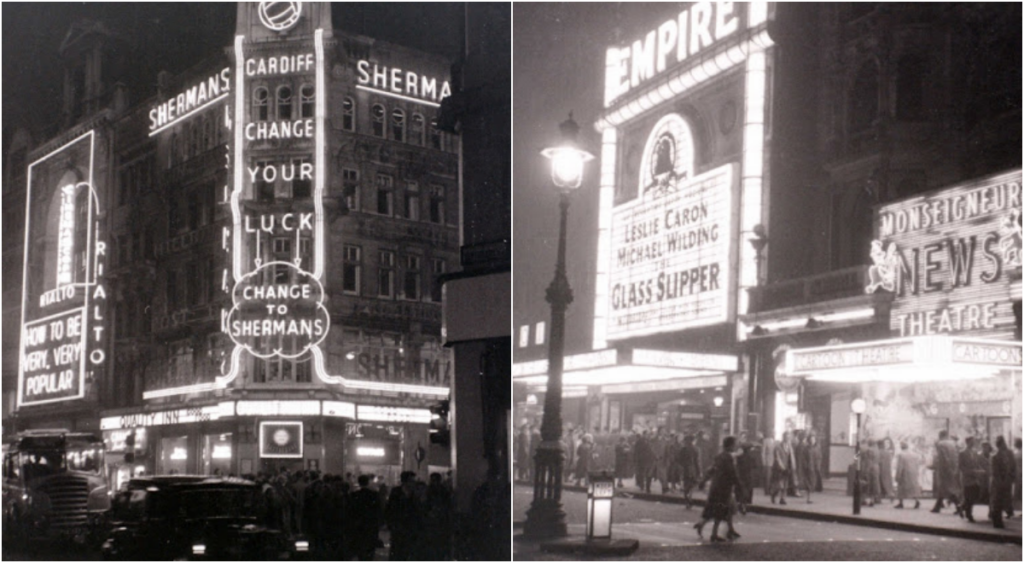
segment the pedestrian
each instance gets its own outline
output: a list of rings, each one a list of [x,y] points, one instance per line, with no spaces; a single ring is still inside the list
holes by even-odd
[[[789,485],[789,495],[798,498],[802,496],[800,492],[804,487],[804,477],[806,473],[806,469],[805,465],[808,460],[806,454],[806,433],[802,430],[797,430],[794,434],[793,444],[794,462],[795,460],[794,468]]]
[[[655,438],[651,443],[655,458],[654,475],[661,485],[661,493],[666,495],[667,489],[667,441],[662,428],[658,428]]]
[[[1015,443],[1014,454],[1016,465],[1015,493],[1014,497],[1019,504],[1022,500],[1022,493],[1021,489],[1022,477],[1022,442],[1021,438],[1016,438]],[[1010,512],[1012,518],[1012,506]]]
[[[772,465],[771,477],[772,485],[769,492],[772,504],[775,504],[776,495],[780,497],[779,504],[786,505],[787,486],[790,481],[790,475],[793,471],[795,467],[795,461],[791,433],[788,431],[784,431],[781,443],[775,444]]]
[[[535,426],[531,426],[530,430],[530,434],[528,456],[529,461],[528,463],[530,475],[531,478],[535,478],[533,470],[534,461],[536,458],[536,452],[542,440],[539,429]]]
[[[956,509],[960,515],[959,502],[961,494],[959,464],[956,443],[950,439],[947,430],[942,430],[939,434],[939,438],[935,445],[932,466],[934,473],[933,489],[936,500],[935,504],[931,511],[938,514],[944,506],[944,501],[948,500]]]
[[[990,510],[990,518],[995,528],[1005,528],[1003,517],[1005,512],[1012,515],[1014,505],[1013,498],[1013,487],[1016,476],[1017,464],[1013,454],[1008,448],[1006,441],[1002,435],[996,438],[996,452],[991,459]]]
[[[518,478],[521,480],[529,481],[531,477],[531,473],[533,461],[531,457],[531,430],[528,423],[524,423],[521,427],[517,435],[516,446],[516,461]]]
[[[582,439],[576,451],[576,464],[575,477],[576,485],[579,486],[588,482],[588,476],[592,461],[596,455],[593,436],[589,433],[583,435]]]
[[[675,432],[669,433],[665,454],[666,478],[670,492],[678,491],[679,486],[680,477],[679,473],[678,454],[682,446],[678,436]]]
[[[643,492],[651,493],[650,492],[655,462],[655,455],[651,446],[649,432],[645,430],[638,439],[635,447],[636,473],[636,483],[639,489]]]
[[[679,463],[682,482],[682,491],[687,511],[692,507],[692,492],[698,485],[701,479],[701,471],[700,452],[695,446],[695,440],[693,435],[686,435],[684,439],[682,448],[678,451],[678,465]]]
[[[426,501],[425,560],[443,561],[451,559],[452,516],[451,493],[442,481],[441,473],[430,473],[430,480],[426,493]]]
[[[568,482],[572,482],[575,468],[576,458],[576,449],[578,444],[574,437],[574,430],[570,427],[567,428],[563,440],[562,438],[564,452],[565,452],[564,466],[566,469],[563,476],[563,481]]]
[[[701,454],[700,458],[702,465],[702,474],[708,471],[716,455],[716,448],[713,442],[709,438],[705,431],[701,430],[697,432],[695,444]]]
[[[369,561],[374,559],[374,555],[380,541],[379,537],[381,508],[378,492],[371,488],[371,477],[367,475],[359,475],[358,480],[359,489],[351,493],[345,515],[345,521],[348,525],[350,538],[349,544],[351,552],[356,558],[362,561]]]
[[[701,482],[711,481],[706,504],[702,514],[702,520],[693,526],[697,531],[699,536],[703,538],[703,529],[708,521],[714,520],[711,541],[716,542],[737,539],[741,537],[735,530],[733,523],[733,517],[735,510],[735,497],[744,495],[742,491],[743,484],[738,475],[735,460],[737,454],[736,437],[728,436],[723,441],[722,452],[717,455],[712,467],[703,478]],[[719,524],[724,521],[728,527],[725,540],[718,535]]]
[[[759,433],[762,437],[761,459],[762,463],[762,483],[764,490],[766,496],[771,495],[772,486],[772,471],[774,460],[776,443],[774,438],[770,436],[765,437]]]
[[[923,460],[917,452],[911,450],[906,442],[901,442],[900,446],[901,450],[896,456],[896,477],[898,498],[899,502],[894,508],[904,509],[903,499],[913,499],[915,503],[914,509],[920,508],[920,502],[921,490],[919,477]]]
[[[405,471],[400,474],[400,485],[392,490],[386,508],[386,520],[391,536],[391,544],[389,556],[390,561],[404,561],[413,560],[417,554],[421,552],[421,536],[424,524],[424,509],[418,496],[418,486],[416,482],[416,474],[411,471]]]
[[[971,522],[975,522],[973,515],[973,507],[980,502],[982,495],[983,483],[986,479],[989,460],[982,455],[977,449],[976,437],[970,436],[965,439],[966,448],[958,454],[958,464],[960,472],[960,480],[963,499],[958,512],[963,517]]]
[[[893,481],[893,464],[895,453],[895,449],[892,440],[888,438],[878,441],[879,455],[879,481],[881,497],[888,499],[891,503],[895,496],[895,489]]]
[[[759,473],[758,462],[759,464],[759,454],[753,444],[741,442],[739,454],[736,459],[737,471],[742,487],[737,489],[737,502],[739,511],[743,514],[746,514],[746,507],[752,503],[753,491],[753,487],[757,480]]]
[[[632,448],[625,435],[620,436],[619,443],[615,446],[615,476],[617,480],[617,488],[623,488],[623,479],[630,478],[629,469],[629,459],[632,455]]]
[[[803,459],[798,461],[798,465],[802,471],[799,480],[807,494],[806,503],[811,504],[811,494],[821,482],[821,450],[817,443],[817,436],[814,434],[809,434],[806,438],[805,442],[800,452],[800,457]]]
[[[865,486],[863,490],[863,498],[866,499],[866,506],[872,507],[876,504],[880,502],[881,487],[880,486],[880,466],[879,451],[875,441],[869,440],[862,440],[861,455],[862,476]]]

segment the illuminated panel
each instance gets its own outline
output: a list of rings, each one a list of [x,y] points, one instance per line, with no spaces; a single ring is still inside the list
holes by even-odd
[[[733,372],[739,370],[739,360],[737,356],[731,355],[687,353],[657,350],[633,349],[633,364],[690,369],[706,369]]]
[[[615,177],[616,171],[617,129],[609,128],[602,131],[602,145],[601,152],[598,230],[598,254],[596,268],[594,329],[593,349],[602,349],[607,347],[608,283],[611,260],[611,239],[612,210],[614,203]]]
[[[356,408],[355,403],[338,401],[323,401],[322,408],[322,414],[325,416],[348,418],[354,419],[356,416]]]
[[[745,101],[740,213],[740,224],[741,240],[738,246],[739,254],[737,300],[737,314],[746,315],[749,307],[749,293],[747,289],[758,285],[756,252],[750,242],[755,226],[763,223],[766,209],[763,189],[765,120],[767,56],[763,50],[751,52],[748,58],[745,76]],[[741,327],[737,325],[737,337],[743,339],[746,335]]]
[[[895,292],[890,316],[891,328],[903,337],[947,333],[1010,339],[1014,334],[1016,320],[1008,294],[1008,271],[1021,266],[1021,169],[1007,173],[989,176],[926,195],[918,196],[883,206],[878,210],[877,239],[865,253],[870,254],[873,264],[869,269],[868,293]]]
[[[598,367],[616,366],[618,362],[617,349],[607,349],[599,351],[572,355],[564,357],[563,369],[567,371],[587,369]],[[511,374],[515,377],[527,375],[548,374],[548,359],[530,362],[524,362],[513,365]]]
[[[293,401],[265,400],[267,401],[237,401],[235,408],[237,416],[317,416],[321,414],[320,402],[315,400]]]
[[[650,194],[614,208],[611,238],[610,306],[606,336],[610,340],[722,323],[728,320],[730,297],[730,243],[732,228],[732,196],[735,165],[726,165],[691,179],[671,178],[672,172],[664,172],[658,186],[648,190]]]
[[[388,422],[402,422],[426,424],[430,422],[433,417],[428,409],[423,409],[400,407],[391,407],[368,405],[357,405],[357,418],[361,421]]]
[[[261,421],[259,426],[260,446],[260,457],[267,458],[296,458],[301,459],[303,455],[303,431],[304,427],[302,421]]]
[[[381,447],[357,447],[357,455],[360,457],[367,457],[382,458],[386,456],[385,448]]]
[[[99,238],[98,225],[95,220],[100,201],[93,188],[96,136],[94,131],[88,131],[28,165],[27,177],[21,323],[22,336],[19,345],[19,369],[16,408],[80,399],[86,396],[86,377],[106,360],[103,348],[106,290],[97,280],[103,275],[107,246]],[[57,206],[56,232],[46,232],[50,223],[32,224],[34,199],[41,201],[53,200]],[[63,152],[69,162],[60,171],[50,170],[50,174],[35,171]],[[58,185],[35,185],[39,176],[45,178],[62,172],[64,176]],[[84,202],[84,221],[81,225],[77,217]],[[32,240],[47,240],[46,246],[30,245]],[[75,181],[82,168],[86,170],[84,181]],[[88,151],[74,148],[88,141]],[[83,272],[80,279],[76,279],[76,270]]]
[[[212,405],[153,412],[133,413],[100,418],[100,430],[117,430],[189,423],[213,421],[234,415],[234,402],[223,402],[216,405]]]

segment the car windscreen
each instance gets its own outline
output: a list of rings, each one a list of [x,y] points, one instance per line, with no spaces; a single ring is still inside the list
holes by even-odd
[[[46,477],[64,472],[66,469],[65,451],[57,449],[39,449],[20,452],[20,464],[22,468],[22,472],[25,482],[30,482],[36,479]]]

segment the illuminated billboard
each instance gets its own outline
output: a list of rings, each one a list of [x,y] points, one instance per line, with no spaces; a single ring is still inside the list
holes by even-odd
[[[1007,271],[1021,266],[1021,170],[1011,172],[988,177],[930,194],[915,197],[883,206],[878,210],[877,229],[878,238],[871,244],[868,292],[886,291],[895,293],[891,314],[891,329],[906,337],[946,333],[965,333],[990,336],[1013,336],[1015,318],[1009,296]]]
[[[684,119],[677,114],[668,114],[659,120],[649,135],[641,166],[640,193],[636,199],[614,208],[611,233],[610,311],[607,329],[608,339],[615,339],[727,322],[729,311],[732,217],[732,192],[734,188],[734,166],[729,164],[694,177],[692,137]]]
[[[87,396],[86,378],[105,362],[104,339],[107,292],[102,283],[107,248],[99,235],[99,197],[94,187],[94,167],[97,157],[97,134],[89,131],[31,163],[28,168],[21,329],[17,402],[18,408],[80,399]]]

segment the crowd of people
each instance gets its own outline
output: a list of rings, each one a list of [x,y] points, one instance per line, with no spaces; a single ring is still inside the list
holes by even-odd
[[[568,483],[582,484],[590,471],[613,469],[618,488],[625,488],[624,480],[635,479],[635,488],[649,494],[658,483],[661,494],[682,494],[689,509],[694,491],[710,483],[704,521],[715,520],[714,542],[738,538],[730,517],[733,510],[745,512],[745,507],[753,502],[754,487],[762,487],[772,503],[787,504],[787,499],[798,498],[812,504],[812,493],[821,492],[829,470],[823,466],[822,444],[814,430],[785,431],[779,440],[759,434],[751,440],[744,434],[723,439],[720,450],[704,430],[682,435],[659,428],[614,435],[591,434],[578,429],[567,429],[562,442],[566,454],[563,476]],[[1004,518],[1013,517],[1015,504],[1021,497],[1021,440],[1017,438],[1012,452],[1003,436],[995,439],[995,446],[974,436],[960,441],[943,430],[933,447],[923,449],[902,440],[898,445],[891,439],[861,441],[859,459],[863,505],[873,507],[888,499],[895,509],[921,506],[923,476],[930,471],[935,505],[931,511],[939,512],[947,501],[962,518],[975,522],[974,505],[989,504],[989,518],[996,528],[1004,528]],[[527,423],[520,427],[516,437],[516,467],[518,479],[529,480],[532,475],[533,457],[541,439],[538,429]],[[727,522],[729,531],[725,539],[717,535],[718,522]],[[614,449],[613,460],[601,455],[600,450]],[[694,527],[702,534],[704,523]]]
[[[414,472],[402,472],[399,484],[390,489],[382,478],[370,475],[321,475],[315,471],[292,472],[282,470],[275,474],[247,475],[243,477],[259,484],[261,492],[260,517],[267,526],[307,539],[313,558],[334,560],[373,560],[377,550],[385,546],[380,534],[385,525],[390,535],[389,560],[451,560],[452,508],[452,482],[438,473],[431,473],[429,483],[419,480]]]

